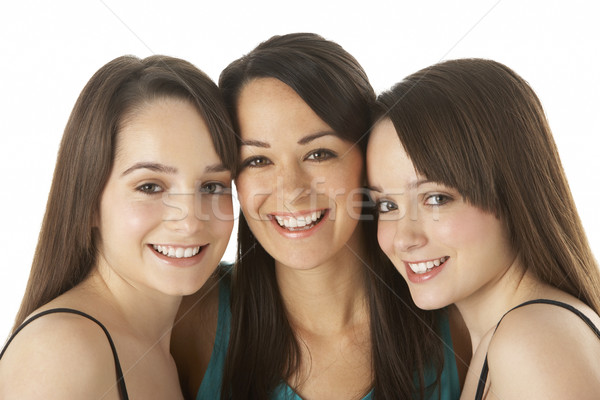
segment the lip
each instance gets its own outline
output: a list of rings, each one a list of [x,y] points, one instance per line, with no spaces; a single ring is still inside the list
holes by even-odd
[[[440,273],[445,267],[450,259],[449,257],[444,263],[439,266],[435,267],[430,271],[422,274],[417,274],[413,272],[409,265],[409,262],[403,260],[407,276],[407,279],[413,283],[421,283],[426,282],[432,279]],[[438,258],[434,259],[418,261],[411,261],[413,264],[421,262],[433,261],[437,259]]]
[[[305,238],[312,236],[315,233],[323,226],[326,219],[328,219],[330,213],[330,209],[316,209],[314,210],[295,212],[288,212],[284,213],[280,212],[268,214],[268,219],[274,227],[276,231],[285,237],[294,239]],[[308,229],[295,231],[291,231],[280,226],[274,216],[287,217],[299,217],[309,215],[320,210],[323,214],[317,224]]]
[[[169,257],[157,251],[153,248],[153,244],[148,244],[147,246],[152,253],[156,257],[161,261],[169,265],[183,268],[192,266],[197,264],[201,262],[210,244],[198,245],[200,244],[195,245],[187,246],[168,244],[161,244],[162,246],[166,246],[186,248],[200,247],[199,252],[195,255],[191,257],[185,258],[181,258]]]

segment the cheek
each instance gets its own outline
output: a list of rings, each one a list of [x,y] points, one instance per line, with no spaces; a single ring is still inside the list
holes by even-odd
[[[198,195],[195,202],[194,209],[196,218],[202,221],[233,221],[233,213],[232,196],[226,195]]]
[[[488,253],[491,249],[499,249],[498,255],[504,255],[511,252],[506,240],[506,234],[502,227],[501,223],[491,214],[472,208],[469,212],[459,213],[449,218],[440,218],[439,224],[435,230],[430,230],[430,232],[435,232],[438,238],[458,249],[470,249],[472,254]],[[493,257],[491,254],[487,257]]]
[[[234,224],[233,205],[231,196],[224,195],[226,196],[212,196],[213,198],[211,202],[211,213],[209,217],[210,234],[214,237],[224,240],[226,244],[231,234]]]
[[[276,182],[276,178],[266,176],[259,178],[258,176],[245,173],[239,176],[235,183],[237,191],[238,200],[241,208],[246,214],[252,215],[256,215],[256,212],[265,199],[273,192],[273,188],[268,184],[271,182]]]
[[[128,237],[133,234],[142,233],[150,227],[154,226],[162,220],[162,208],[161,204],[151,203],[133,203],[129,204],[115,205],[106,207],[101,217],[101,225],[100,230],[101,234],[106,233],[102,231],[111,231],[111,235]]]

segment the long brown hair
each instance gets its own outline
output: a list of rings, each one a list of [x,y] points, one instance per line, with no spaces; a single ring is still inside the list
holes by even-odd
[[[406,151],[418,172],[429,179],[457,189],[471,204],[493,213],[507,223],[513,245],[525,267],[539,279],[580,299],[600,313],[600,273],[590,248],[574,203],[544,111],[538,98],[526,81],[505,65],[490,60],[478,59],[459,59],[445,62],[426,68],[411,75],[378,97],[379,117],[390,118]]]
[[[245,84],[254,79],[267,77],[276,78],[292,88],[341,139],[354,143],[365,151],[371,121],[370,109],[375,100],[375,94],[364,71],[357,61],[340,46],[315,34],[299,33],[272,37],[241,58],[231,63],[221,74],[219,83],[235,127],[239,128],[236,108],[239,95]],[[238,259],[232,276],[232,314],[231,333],[223,380],[222,399],[267,399],[276,387],[299,370],[300,352],[298,341],[288,319],[275,276],[274,260],[254,237],[242,213],[240,213],[238,240]],[[415,391],[414,378],[418,377],[421,396],[424,390],[423,366],[430,361],[435,366],[441,366],[441,345],[433,332],[435,316],[417,309],[412,302],[406,284],[378,248],[374,220],[369,217],[365,207],[363,218],[357,229],[363,230],[364,243],[367,253],[366,266],[364,270],[370,317],[374,397],[383,399],[396,398],[410,398]]]
[[[92,226],[94,217],[99,207],[100,198],[112,167],[115,149],[116,137],[123,120],[146,102],[165,97],[172,97],[185,100],[196,106],[207,125],[216,151],[225,166],[233,171],[237,160],[233,130],[218,87],[201,71],[186,61],[171,57],[155,55],[144,59],[128,56],[116,58],[99,69],[86,84],[73,109],[63,134],[48,200],[28,283],[13,329],[19,326],[30,313],[84,280],[96,263],[96,235]]]

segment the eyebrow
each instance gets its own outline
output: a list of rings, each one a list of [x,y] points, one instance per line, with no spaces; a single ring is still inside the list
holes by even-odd
[[[308,135],[300,139],[297,143],[301,145],[304,145],[309,143],[312,141],[324,136],[331,135],[338,136],[332,131],[321,131],[323,132],[318,132],[314,134]]]
[[[318,132],[304,137],[300,139],[297,143],[301,145],[306,145],[312,141],[324,136],[331,135],[338,136],[332,131],[321,131],[323,132]],[[242,146],[250,146],[264,148],[271,148],[270,144],[266,142],[258,140],[242,140],[241,143]]]
[[[163,164],[150,162],[139,162],[124,171],[120,176],[124,176],[129,174],[136,170],[141,169],[149,169],[149,170],[162,173],[174,174],[178,171],[175,167],[169,166]]]
[[[218,172],[222,172],[229,171],[229,169],[225,167],[226,166],[221,163],[217,164],[214,164],[206,166],[204,172],[207,173]]]
[[[271,147],[269,143],[263,141],[255,140],[242,140],[241,143],[242,146],[251,146],[265,148],[269,148]]]
[[[146,169],[157,172],[162,173],[170,174],[174,174],[178,172],[177,168],[158,163],[148,162],[140,162],[135,164],[123,172],[121,176],[127,175],[138,169]],[[221,163],[206,166],[204,170],[205,173],[209,173],[229,171],[230,170]]]
[[[421,180],[414,181],[410,183],[407,185],[407,189],[409,190],[417,188],[421,185],[427,183],[432,182],[431,180],[425,179],[419,179]],[[385,192],[378,186],[367,186],[366,188],[370,191],[372,191],[381,193]]]

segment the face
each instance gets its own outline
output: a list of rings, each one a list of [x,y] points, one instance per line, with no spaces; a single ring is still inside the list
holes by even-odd
[[[378,123],[374,129],[368,145],[367,159],[369,184],[373,189],[372,194],[379,208],[378,239],[381,247],[407,282],[415,303],[422,309],[436,309],[455,303],[475,298],[491,289],[513,264],[515,258],[504,224],[493,215],[467,203],[455,189],[430,181],[418,174],[400,142],[392,122],[388,119]]]
[[[127,119],[118,134],[115,159],[110,176],[102,194],[97,226],[100,233],[99,256],[99,270],[111,279],[118,279],[140,290],[179,296],[192,293],[199,289],[214,270],[225,250],[233,225],[231,197],[230,193],[231,175],[223,166],[214,149],[207,126],[195,107],[188,102],[174,99],[158,99],[145,106]]]
[[[295,268],[308,269],[333,260],[338,260],[337,256],[348,250],[345,246],[355,232],[361,212],[361,202],[360,187],[362,182],[363,158],[358,147],[339,138],[334,132],[291,88],[280,81],[272,78],[260,78],[250,82],[242,89],[238,102],[238,114],[242,144],[240,149],[241,169],[236,182],[241,208],[253,233],[264,248],[278,263]]]

